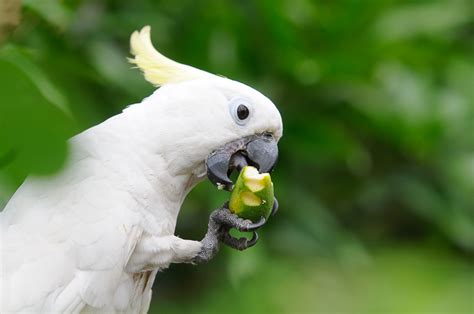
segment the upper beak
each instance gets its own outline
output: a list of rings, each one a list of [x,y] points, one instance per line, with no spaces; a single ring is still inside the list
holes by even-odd
[[[250,165],[254,166],[262,173],[270,172],[276,164],[278,157],[278,148],[277,143],[272,134],[267,133],[249,136],[229,143],[220,148],[209,155],[206,161],[207,175],[211,182],[219,188],[231,191],[233,188],[233,183],[229,177],[230,173],[235,169],[239,171],[245,166]]]

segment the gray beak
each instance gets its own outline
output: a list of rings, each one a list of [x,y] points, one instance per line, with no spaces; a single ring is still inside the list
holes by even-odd
[[[220,148],[209,155],[206,161],[207,176],[211,182],[221,189],[225,189],[231,191],[234,183],[230,180],[229,176],[233,170],[239,171],[245,166],[250,165],[255,167],[262,173],[270,172],[276,164],[278,157],[278,147],[276,141],[271,133],[264,133],[262,134],[249,136],[229,143]]]

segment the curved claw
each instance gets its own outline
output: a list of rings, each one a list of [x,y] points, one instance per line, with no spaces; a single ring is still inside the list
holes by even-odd
[[[279,208],[279,204],[277,199],[278,198],[274,197],[274,202],[271,213],[272,218],[277,212]]]
[[[253,231],[258,229],[263,226],[266,222],[266,218],[265,217],[261,217],[261,218],[258,222],[249,224],[249,225],[245,227],[240,229],[239,231]]]
[[[253,231],[253,235],[251,239],[248,241],[247,242],[247,248],[249,248],[255,245],[257,242],[259,238],[258,233],[255,231]]]
[[[259,238],[257,232],[253,231],[253,235],[251,239],[249,241],[246,237],[242,237],[238,239],[232,236],[226,231],[222,236],[221,241],[225,244],[230,247],[241,251],[253,246],[256,244]]]

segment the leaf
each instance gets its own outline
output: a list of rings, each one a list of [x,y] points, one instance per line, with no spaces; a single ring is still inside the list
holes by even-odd
[[[28,75],[15,65],[8,61],[0,59],[0,127],[1,131],[0,136],[0,154],[2,162],[0,166],[0,181],[17,186],[27,174],[33,174],[42,175],[51,174],[59,170],[66,160],[67,152],[67,145],[66,140],[72,133],[72,122],[65,113],[49,102],[42,94]]]
[[[65,5],[63,1],[57,0],[23,0],[23,6],[30,9],[34,11],[50,24],[55,26],[64,31],[69,24],[72,18],[72,14],[69,10]]]

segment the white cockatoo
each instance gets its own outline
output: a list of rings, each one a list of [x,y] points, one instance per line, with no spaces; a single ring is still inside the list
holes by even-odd
[[[257,237],[255,230],[265,222],[252,223],[234,216],[225,206],[211,213],[208,231],[202,241],[186,240],[174,235],[178,213],[187,193],[206,176],[220,188],[232,189],[228,173],[247,164],[255,165],[262,172],[270,171],[277,159],[277,143],[282,135],[282,121],[278,110],[269,99],[257,91],[241,83],[172,61],[155,50],[150,39],[150,27],[145,27],[131,36],[131,52],[135,56],[129,60],[144,72],[145,79],[160,88],[140,103],[130,106],[121,113],[73,137],[70,141],[70,155],[63,172],[48,178],[28,177],[1,212],[1,234],[0,313],[22,312],[35,313],[146,313],[151,299],[151,288],[157,272],[173,263],[204,263],[214,256],[221,242],[240,250],[255,244]],[[252,240],[232,238],[228,232],[230,228],[255,232]]]

